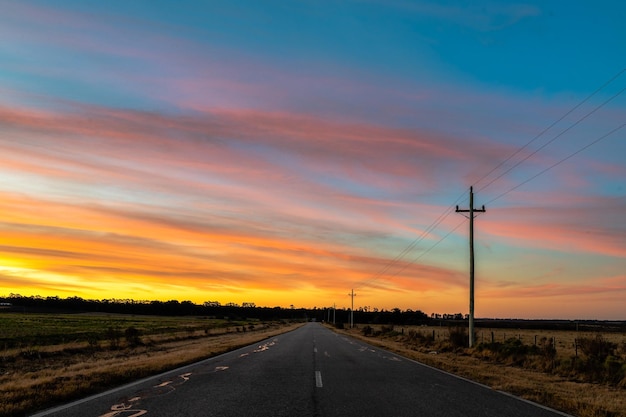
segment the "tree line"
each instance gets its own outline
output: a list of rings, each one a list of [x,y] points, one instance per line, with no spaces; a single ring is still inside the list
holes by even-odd
[[[131,299],[104,299],[100,300],[86,299],[76,296],[64,298],[56,296],[24,296],[17,294],[12,294],[0,298],[0,306],[6,310],[25,312],[95,312],[119,314],[169,316],[208,316],[233,320],[244,319],[256,319],[264,321],[275,320],[292,320],[349,322],[350,309],[336,309],[325,307],[302,308],[262,307],[250,302],[240,305],[233,303],[222,304],[216,301],[209,301],[199,304],[187,300],[183,301],[174,300],[164,301],[155,300],[147,301],[139,301]],[[419,310],[402,310],[397,307],[391,310],[364,309],[354,310],[354,321],[360,323],[408,325],[428,324],[431,320],[428,315]]]

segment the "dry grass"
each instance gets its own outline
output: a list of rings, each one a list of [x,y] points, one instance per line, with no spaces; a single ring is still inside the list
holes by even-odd
[[[439,327],[403,327],[406,334],[409,330],[418,331],[432,338],[433,330],[435,334],[434,341],[421,345],[408,343],[402,334],[403,328],[397,325],[395,329],[399,334],[393,333],[389,336],[369,337],[363,336],[361,329],[343,330],[338,331],[429,365],[481,383],[494,389],[504,391],[541,404],[581,417],[607,417],[626,416],[626,389],[613,387],[603,384],[586,383],[554,374],[526,368],[498,363],[481,358],[476,349],[450,349],[447,343],[448,329]],[[556,338],[557,357],[570,357],[575,355],[575,338],[591,336],[569,331],[513,330],[493,329],[495,341],[513,337],[520,337],[527,344],[533,344],[536,334],[538,342],[542,337]],[[623,343],[626,338],[625,334],[604,334],[605,338],[616,343]],[[477,343],[481,342],[481,332],[485,333],[485,342],[491,342],[491,329],[478,329]],[[381,327],[373,326],[376,330]]]
[[[244,346],[298,328],[301,324],[276,324],[257,327],[254,331],[222,333],[218,335],[186,331],[165,335],[157,335],[145,340],[139,346],[125,346],[123,342],[115,349],[105,346],[74,342],[28,350],[12,349],[4,351],[0,363],[0,416],[21,416],[110,388],[133,380],[162,372]]]
[[[557,355],[564,357],[570,357],[576,355],[576,338],[593,338],[599,333],[595,332],[585,332],[532,329],[522,329],[518,330],[510,329],[497,329],[481,328],[476,330],[477,338],[477,343],[486,342],[490,342],[492,332],[495,341],[503,341],[509,338],[519,338],[524,344],[532,344],[544,337],[548,339],[554,338],[556,342]],[[617,344],[626,343],[626,335],[622,333],[602,333],[603,339],[613,342]],[[438,327],[431,327],[423,329],[437,329],[442,332],[442,337],[445,337],[445,329]]]

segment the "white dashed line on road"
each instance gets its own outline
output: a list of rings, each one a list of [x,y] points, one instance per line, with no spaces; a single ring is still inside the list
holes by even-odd
[[[321,388],[323,387],[321,372],[322,371],[315,371],[316,387]]]

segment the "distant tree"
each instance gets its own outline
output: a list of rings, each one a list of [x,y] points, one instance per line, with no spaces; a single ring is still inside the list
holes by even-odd
[[[180,313],[186,315],[193,315],[196,309],[196,305],[191,301],[185,300],[187,301],[182,301],[180,304]]]
[[[202,304],[206,307],[221,307],[221,303],[218,301],[207,301]]]

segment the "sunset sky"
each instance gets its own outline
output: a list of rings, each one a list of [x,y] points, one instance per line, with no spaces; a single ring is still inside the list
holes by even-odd
[[[180,1],[0,1],[0,295],[14,294],[109,299],[251,302],[261,306],[350,307],[349,290],[355,290],[355,307],[417,309],[429,313],[468,313],[469,221],[454,208],[468,209],[470,185],[475,189],[475,207],[487,207],[475,220],[476,316],[508,318],[626,319],[626,5],[623,1],[412,1],[408,0]]]

